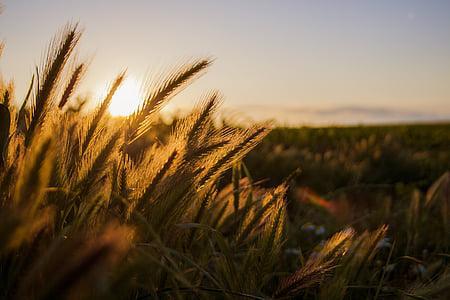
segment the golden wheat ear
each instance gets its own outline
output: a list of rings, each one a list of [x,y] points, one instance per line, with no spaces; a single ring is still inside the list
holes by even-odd
[[[378,246],[380,242],[386,235],[388,229],[388,225],[383,225],[373,232],[364,231],[360,236],[354,238],[347,251],[345,252],[340,261],[340,267],[336,270],[333,278],[326,284],[321,285],[319,296],[320,300],[331,299],[340,300],[348,297],[350,292],[348,288],[351,284],[358,280],[360,276],[364,276],[363,269],[368,267],[373,258],[380,249]]]
[[[215,180],[226,170],[232,167],[233,163],[239,160],[258,144],[270,131],[270,128],[268,124],[254,126],[246,130],[242,134],[238,134],[234,137],[232,136],[229,138],[237,141],[222,153],[224,154],[216,160],[210,167],[206,169],[203,175],[198,179],[198,186],[202,187],[209,182],[213,182]]]
[[[29,147],[40,126],[41,126],[50,108],[52,107],[55,93],[57,89],[61,78],[61,74],[71,54],[78,43],[81,36],[81,32],[78,28],[77,24],[73,25],[67,25],[60,34],[56,36],[50,44],[47,52],[45,61],[39,73],[41,74],[37,88],[36,95],[31,107],[31,119],[25,135],[25,145]]]
[[[254,214],[249,220],[247,224],[241,229],[237,238],[237,244],[242,243],[251,237],[251,234],[254,229],[259,227],[257,226],[262,223],[272,211],[273,214],[273,208],[279,206],[280,201],[283,201],[286,193],[287,188],[284,184],[276,188],[272,193],[268,193],[263,201],[264,205],[260,208],[255,210]]]
[[[86,69],[86,65],[85,63],[81,63],[74,69],[70,78],[66,86],[59,102],[58,107],[59,109],[63,109],[66,104],[70,99],[72,95],[78,86],[81,80],[85,73]]]
[[[197,77],[208,67],[212,64],[212,60],[208,59],[201,59],[182,66],[172,73],[165,79],[155,84],[150,82],[148,89],[149,91],[144,102],[139,109],[128,118],[128,127],[125,136],[126,137],[125,144],[130,145],[148,131],[152,125],[151,118],[162,106],[166,102],[177,93],[179,92]]]
[[[286,278],[282,279],[274,295],[274,298],[290,298],[298,295],[305,289],[320,284],[324,279],[328,275],[336,268],[337,261],[339,257],[346,253],[351,243],[355,233],[352,229],[347,229],[333,235],[325,244],[321,249],[314,253],[302,267],[293,274]]]
[[[198,113],[195,113],[190,125],[186,133],[186,139],[190,142],[197,140],[202,133],[212,115],[217,109],[220,103],[222,98],[219,93],[219,92],[215,91],[206,95],[200,105],[199,104]]]

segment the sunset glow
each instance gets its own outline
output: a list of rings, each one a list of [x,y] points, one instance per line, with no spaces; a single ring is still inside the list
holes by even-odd
[[[39,61],[40,53],[55,30],[70,20],[77,20],[86,31],[80,50],[81,57],[93,58],[95,74],[84,78],[80,92],[95,92],[102,79],[115,77],[117,71],[126,67],[130,74],[145,74],[152,70],[161,71],[172,62],[183,61],[187,58],[212,57],[216,59],[207,76],[189,89],[190,96],[197,97],[205,90],[216,89],[225,95],[227,106],[244,117],[256,120],[274,119],[281,124],[356,124],[437,121],[450,119],[450,76],[450,1],[441,0],[359,1],[355,0],[341,1],[238,1],[105,1],[61,1],[49,0],[35,1],[1,0],[3,11],[0,18],[0,41],[6,42],[0,65],[0,71],[5,79],[14,78],[17,102],[25,97],[33,70],[30,66]],[[128,115],[136,106],[125,107],[117,99],[111,109],[112,115]],[[126,87],[123,102],[137,103],[137,96],[130,100]],[[40,35],[34,34],[38,22]],[[116,29],[118,20],[126,20]],[[39,15],[45,22],[36,21]]]
[[[114,116],[127,116],[134,112],[139,106],[142,102],[142,97],[140,93],[140,87],[138,81],[130,77],[126,78],[113,97],[111,103],[109,107],[109,112]]]

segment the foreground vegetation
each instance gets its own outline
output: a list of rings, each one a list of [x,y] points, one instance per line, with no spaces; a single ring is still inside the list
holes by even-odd
[[[268,123],[242,129],[229,126],[214,126],[213,118],[221,99],[217,92],[210,92],[189,115],[177,121],[172,131],[163,139],[152,139],[160,109],[175,94],[204,72],[211,63],[208,59],[193,61],[149,84],[144,102],[136,112],[124,120],[111,119],[107,111],[110,101],[127,74],[121,73],[112,82],[107,95],[91,114],[80,114],[81,103],[76,97],[76,88],[86,71],[86,64],[74,61],[72,54],[81,36],[76,26],[68,26],[50,45],[45,61],[31,81],[29,91],[20,108],[13,106],[12,85],[1,85],[0,124],[0,293],[2,299],[18,298],[29,299],[82,298],[93,299],[222,298],[279,299],[295,297],[309,299],[388,298],[445,299],[450,287],[448,264],[449,204],[450,179],[447,172],[432,186],[425,197],[418,189],[396,209],[397,201],[391,199],[392,209],[378,204],[376,212],[393,212],[379,218],[373,228],[342,220],[319,226],[316,222],[337,211],[327,200],[310,191],[303,191],[304,202],[288,200],[287,195],[298,191],[287,188],[297,174],[293,172],[273,188],[263,187],[253,180],[242,160],[270,131]],[[232,179],[226,182],[228,170]]]

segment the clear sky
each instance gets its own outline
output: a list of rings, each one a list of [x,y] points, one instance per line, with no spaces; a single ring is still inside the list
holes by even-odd
[[[231,0],[224,1],[76,0],[2,0],[4,9],[0,17],[0,37],[7,45],[0,62],[0,71],[5,79],[15,78],[18,99],[22,98],[35,66],[39,63],[46,45],[55,32],[68,21],[79,21],[85,30],[79,53],[80,58],[93,59],[83,89],[95,93],[125,67],[133,78],[142,79],[147,74],[190,58],[211,56],[217,59],[207,74],[179,96],[173,107],[186,108],[206,92],[218,88],[225,97],[225,110],[240,120],[274,118],[281,123],[299,124],[362,123],[450,119],[450,1],[446,0],[299,0],[295,1]]]

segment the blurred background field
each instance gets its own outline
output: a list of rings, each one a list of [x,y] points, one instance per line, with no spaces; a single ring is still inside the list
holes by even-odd
[[[313,128],[276,128],[244,160],[256,180],[266,180],[265,185],[273,186],[278,184],[294,170],[300,168],[301,172],[296,181],[298,185],[307,186],[322,194],[333,193],[340,189],[352,187],[394,187],[400,185],[413,186],[423,191],[429,187],[433,181],[450,167],[450,123],[440,123],[436,124],[375,126],[335,127]]]

